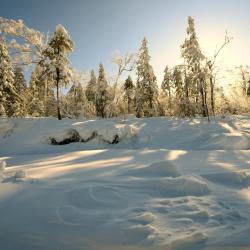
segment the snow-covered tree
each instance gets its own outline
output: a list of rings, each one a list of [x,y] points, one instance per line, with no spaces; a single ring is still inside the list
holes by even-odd
[[[188,17],[187,37],[181,47],[182,57],[184,58],[185,74],[185,89],[184,87],[186,101],[185,99],[187,115],[189,115],[190,98],[192,98],[195,103],[197,110],[200,110],[200,103],[201,105],[201,109],[203,116],[208,116],[208,111],[206,101],[206,91],[207,93],[206,85],[206,81],[204,77],[204,71],[202,63],[205,58],[201,50],[196,33],[195,29],[194,20],[192,17]]]
[[[175,113],[179,116],[185,116],[186,114],[185,99],[184,95],[185,96],[184,88],[183,77],[180,64],[179,66],[175,66],[173,71],[172,76],[173,85],[175,92]]]
[[[118,51],[116,51],[113,55],[111,59],[111,62],[115,65],[117,66],[117,72],[114,78],[113,91],[112,90],[113,98],[115,105],[119,102],[118,98],[119,99],[117,91],[119,80],[124,72],[129,72],[133,70],[135,66],[135,55],[133,54],[127,53],[124,55],[123,55]]]
[[[168,99],[168,105],[169,103],[168,107],[170,112],[169,112],[171,115],[172,105],[172,87],[173,89],[172,82],[172,76],[171,71],[168,66],[166,66],[164,72],[164,78],[161,85],[161,88],[166,95],[167,95]]]
[[[19,97],[20,98],[16,98],[14,105],[13,103],[14,107],[13,110],[15,110],[15,116],[20,116],[22,117],[27,115],[27,104],[28,106],[27,99],[27,87],[23,71],[22,67],[18,65],[17,64],[14,68],[14,86],[15,90]]]
[[[26,88],[27,87],[23,71],[22,67],[21,67],[18,65],[17,64],[14,68],[14,80],[15,88],[18,94],[24,93],[23,92]]]
[[[71,69],[69,63],[68,54],[73,51],[73,42],[70,37],[67,31],[63,26],[59,24],[56,28],[56,30],[51,38],[45,51],[45,55],[46,55],[49,61],[49,73],[52,77],[54,84],[56,88],[57,110],[57,116],[60,121],[62,119],[61,115],[60,100],[60,88],[63,86],[67,86],[70,80],[71,74]]]
[[[68,106],[69,111],[73,116],[73,117],[77,118],[81,116],[83,117],[84,115],[84,104],[87,102],[86,97],[84,92],[83,87],[84,74],[81,72],[73,71],[73,76],[71,80],[72,81],[72,85],[68,93],[67,92]]]
[[[44,115],[44,105],[43,84],[41,80],[41,74],[39,66],[36,66],[31,75],[29,87],[29,99],[28,97],[29,103],[29,114],[33,116],[40,116]]]
[[[99,116],[103,118],[106,117],[106,109],[108,105],[111,98],[109,91],[109,88],[105,73],[104,67],[102,63],[99,66],[99,74],[97,82],[96,93],[96,110],[97,116]]]
[[[97,80],[94,70],[91,71],[90,79],[86,87],[86,91],[85,92],[87,100],[93,103],[94,104],[95,102],[96,94]]]
[[[125,82],[123,87],[124,91],[124,99],[127,103],[127,110],[128,114],[130,114],[132,110],[133,103],[134,97],[134,93],[135,87],[132,80],[130,75],[129,75]]]
[[[9,55],[7,46],[3,38],[0,37],[0,116],[11,116],[15,115],[18,108],[18,105],[16,105],[20,102],[20,98],[18,95],[15,90],[14,81],[14,76],[13,67]]]
[[[139,53],[137,63],[137,76],[136,97],[136,115],[137,117],[141,117],[145,111],[148,111],[148,109],[152,110],[154,106],[154,103],[157,97],[158,93],[156,81],[156,78],[154,74],[153,69],[149,62],[150,62],[150,58],[147,45],[148,41],[145,37],[142,42],[142,45],[139,51]]]

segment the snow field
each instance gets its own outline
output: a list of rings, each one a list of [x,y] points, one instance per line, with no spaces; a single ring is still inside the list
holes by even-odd
[[[161,118],[117,120],[97,120],[75,121],[66,119],[60,122],[53,119],[17,119],[6,122],[5,129],[4,135],[0,140],[0,172],[2,179],[0,186],[0,240],[5,249],[87,249],[114,249],[135,250],[139,249],[190,250],[213,249],[233,246],[250,247],[249,237],[250,167],[249,135],[250,129],[249,117],[232,117],[207,124],[203,119],[171,119]],[[86,140],[95,132],[98,136],[84,143],[80,141],[66,145],[51,145],[48,139],[53,136],[58,141],[68,139],[77,134],[80,140]],[[114,139],[117,134],[121,140],[116,144],[106,143]],[[229,145],[229,141],[236,142]]]

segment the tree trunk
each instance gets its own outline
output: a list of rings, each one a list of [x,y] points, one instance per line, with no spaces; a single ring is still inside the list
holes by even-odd
[[[169,114],[171,117],[172,113],[172,104],[171,95],[171,91],[169,88],[168,92],[169,102]]]
[[[47,82],[47,78],[46,76],[45,82],[44,97],[44,112],[45,118],[47,115],[47,97],[48,91]]]
[[[209,120],[209,114],[207,104],[206,97],[207,99],[206,91],[204,87],[203,81],[201,81],[200,84],[200,89],[202,105],[202,113],[203,117],[208,117],[208,122]]]
[[[191,115],[190,108],[189,95],[188,82],[186,72],[186,68],[184,72],[185,76],[184,74],[185,78],[185,116],[189,116]]]
[[[214,84],[212,76],[210,76],[210,82],[211,94],[210,92],[211,98],[210,96],[211,100],[211,106],[213,117],[215,115],[215,111],[214,96]]]
[[[127,102],[128,106],[128,114],[130,114],[131,110],[130,111],[131,100],[129,96],[128,98],[128,104]]]

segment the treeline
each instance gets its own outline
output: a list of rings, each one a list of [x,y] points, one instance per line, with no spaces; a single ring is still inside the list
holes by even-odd
[[[45,116],[56,116],[59,120],[63,117],[77,118],[82,117],[110,117],[133,114],[137,117],[170,116],[193,117],[197,115],[209,118],[210,116],[215,114],[248,112],[250,89],[250,75],[248,67],[241,66],[237,69],[240,74],[237,85],[231,87],[231,94],[225,95],[222,88],[216,83],[216,59],[225,46],[230,42],[231,38],[226,35],[225,40],[212,59],[207,58],[201,50],[195,30],[194,19],[189,16],[186,39],[181,46],[181,55],[183,59],[183,63],[172,68],[166,66],[164,72],[164,78],[161,84],[158,83],[151,65],[147,39],[145,37],[137,54],[115,55],[112,61],[117,67],[117,73],[111,81],[105,71],[103,64],[99,64],[99,70],[97,74],[92,70],[89,76],[72,68],[68,56],[73,50],[74,44],[65,28],[61,25],[57,26],[55,31],[51,37],[45,37],[39,32],[25,26],[22,22],[0,18],[0,116],[10,117]],[[24,67],[33,66],[29,82],[25,82]],[[20,45],[16,39],[9,40],[10,35],[25,41]],[[127,74],[127,79],[122,82],[121,77]],[[67,89],[62,92],[62,88]]]

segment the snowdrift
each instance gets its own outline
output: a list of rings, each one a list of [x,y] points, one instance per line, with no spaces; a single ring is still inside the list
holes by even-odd
[[[0,154],[11,152],[30,152],[32,147],[32,152],[46,151],[44,144],[57,144],[55,145],[69,144],[72,142],[85,142],[77,146],[80,149],[93,149],[110,148],[109,144],[117,144],[116,147],[127,149],[137,149],[144,148],[178,150],[246,150],[250,148],[250,125],[244,120],[248,117],[234,116],[236,117],[221,118],[217,117],[209,123],[203,118],[184,119],[170,118],[146,118],[142,119],[130,118],[126,120],[116,119],[107,119],[85,120],[81,121],[66,119],[59,121],[54,118],[33,118],[19,119],[15,118],[7,119],[0,119]],[[75,146],[70,146],[62,148],[49,150],[53,152],[57,152],[75,150]]]

